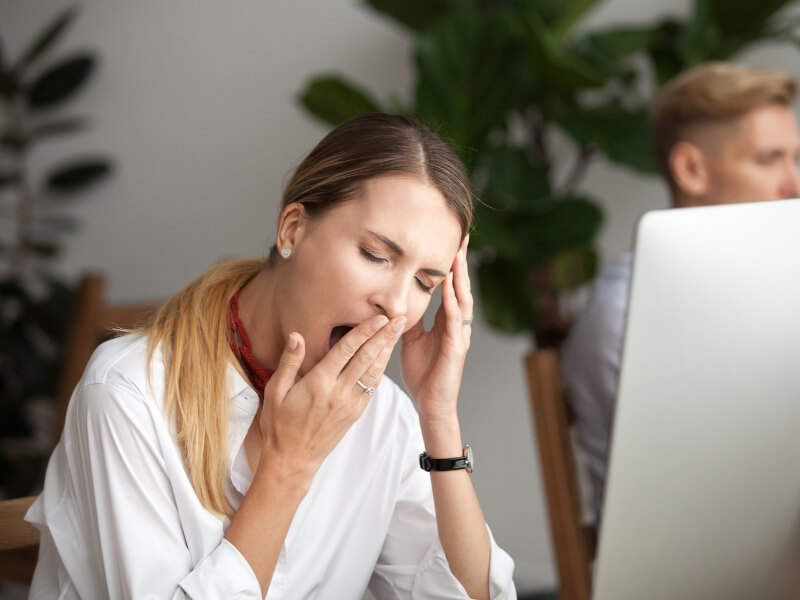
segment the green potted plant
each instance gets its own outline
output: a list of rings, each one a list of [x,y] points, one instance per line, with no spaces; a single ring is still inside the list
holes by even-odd
[[[692,64],[711,59],[727,59],[753,43],[769,40],[793,40],[796,20],[780,20],[780,12],[795,0],[695,0],[687,18],[665,18],[643,25],[612,26],[586,32],[579,24],[599,0],[366,0],[366,5],[407,28],[413,37],[416,78],[409,97],[378,101],[361,87],[334,73],[314,77],[300,94],[301,104],[313,115],[332,125],[366,111],[402,112],[421,119],[452,143],[469,169],[477,197],[476,228],[470,241],[483,314],[490,325],[502,332],[530,334],[537,347],[558,345],[570,326],[560,307],[561,293],[586,283],[594,274],[597,261],[594,244],[603,216],[596,200],[579,188],[589,162],[598,156],[641,173],[654,172],[646,110],[656,88]],[[558,129],[572,144],[556,156],[552,133]]]
[[[31,410],[54,397],[58,378],[61,345],[65,334],[72,298],[71,288],[52,273],[51,262],[58,253],[62,237],[76,229],[77,221],[61,212],[61,208],[92,186],[107,178],[112,171],[112,162],[103,155],[86,155],[64,160],[46,169],[41,177],[34,177],[30,160],[40,146],[51,140],[80,132],[88,127],[88,119],[64,114],[63,110],[89,82],[97,67],[97,55],[83,49],[60,58],[51,56],[56,45],[63,38],[78,14],[76,8],[67,8],[55,17],[27,46],[15,61],[7,55],[0,39],[0,212],[0,376],[0,497],[22,495],[30,491],[41,471],[38,467],[49,450],[49,438],[45,432],[40,443],[36,441],[31,420]]]

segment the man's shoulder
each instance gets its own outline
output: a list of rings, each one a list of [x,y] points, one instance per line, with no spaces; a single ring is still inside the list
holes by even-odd
[[[562,352],[565,363],[583,362],[599,353],[605,353],[610,348],[617,349],[623,332],[628,300],[633,260],[633,253],[629,251],[621,254],[607,264],[594,281],[591,295],[583,311],[573,326],[569,336],[562,347]]]
[[[629,250],[620,254],[605,265],[596,279],[595,286],[602,285],[623,284],[627,287],[631,278],[633,262],[633,252]]]

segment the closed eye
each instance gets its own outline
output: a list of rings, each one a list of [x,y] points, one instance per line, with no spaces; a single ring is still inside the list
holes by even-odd
[[[378,264],[384,264],[389,262],[388,259],[377,256],[365,248],[361,246],[359,249],[362,256],[371,262]],[[427,284],[421,278],[416,278],[415,280],[420,290],[427,294],[432,294],[433,290],[435,286]]]
[[[388,260],[384,258],[376,256],[361,246],[360,252],[364,258],[372,262],[380,264],[384,264],[388,262]]]
[[[424,292],[428,294],[432,294],[434,287],[435,286],[425,284],[423,281],[418,278],[417,277],[416,281],[420,289]]]

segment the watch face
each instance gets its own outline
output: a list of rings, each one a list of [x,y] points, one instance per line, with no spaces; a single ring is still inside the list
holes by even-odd
[[[472,448],[468,445],[465,446],[467,463],[469,472],[471,472],[474,468],[474,462]]]

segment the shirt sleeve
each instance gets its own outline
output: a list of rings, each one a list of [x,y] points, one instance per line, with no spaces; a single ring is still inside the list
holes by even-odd
[[[597,516],[601,515],[613,418],[617,395],[627,311],[631,257],[626,253],[609,266],[597,280],[589,303],[562,347],[562,370],[568,401],[574,412],[577,440],[585,454],[591,480],[594,509]]]
[[[158,599],[205,598],[262,599],[260,585],[248,563],[233,545],[224,539],[205,556],[193,560],[186,543],[171,483],[167,474],[155,423],[147,406],[134,390],[101,382],[79,386],[69,407],[72,413],[64,432],[64,473],[51,475],[63,480],[61,498],[47,498],[47,484],[43,496],[43,515],[58,556],[78,595],[85,598]]]
[[[423,442],[417,429],[417,435],[412,435],[405,454],[406,468],[386,540],[369,585],[370,591],[380,600],[469,600],[468,594],[451,570],[443,548],[439,539],[429,474],[419,468],[418,455]],[[495,600],[516,600],[517,596],[512,577],[514,564],[510,556],[499,547],[489,531],[491,548],[490,561],[490,599]]]

